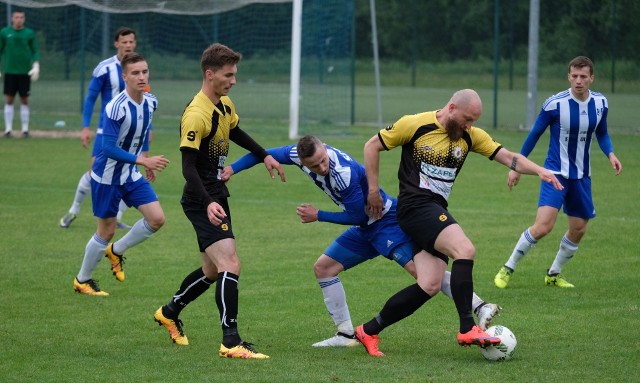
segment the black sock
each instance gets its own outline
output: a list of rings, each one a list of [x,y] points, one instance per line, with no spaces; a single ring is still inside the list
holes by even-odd
[[[375,335],[379,333],[385,328],[411,315],[432,297],[428,294],[416,283],[407,287],[393,295],[385,304],[383,308],[377,316],[363,325],[364,332],[370,335]]]
[[[451,279],[450,281],[452,296],[458,312],[460,321],[460,333],[467,333],[475,324],[472,312],[473,282],[473,278],[472,274],[474,262],[473,260],[460,259],[453,262],[451,272]]]
[[[240,343],[240,337],[237,331],[238,297],[238,282],[239,276],[229,272],[219,272],[216,289],[216,301],[220,316],[223,333],[223,344],[228,348],[236,346]]]
[[[214,281],[207,278],[204,274],[201,267],[199,267],[188,275],[183,281],[179,289],[168,304],[163,307],[163,316],[174,319],[178,317],[181,311],[191,302],[207,291]]]

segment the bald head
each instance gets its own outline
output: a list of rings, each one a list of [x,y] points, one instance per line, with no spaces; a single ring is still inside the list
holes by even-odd
[[[463,89],[455,92],[452,96],[449,102],[455,105],[460,108],[467,109],[479,109],[480,114],[482,111],[482,103],[480,97],[476,91],[472,89]]]
[[[436,117],[441,124],[445,127],[449,136],[452,140],[457,140],[462,136],[463,132],[471,128],[472,124],[479,119],[482,113],[482,103],[480,97],[477,92],[472,89],[462,89],[454,93],[446,106],[436,113]]]

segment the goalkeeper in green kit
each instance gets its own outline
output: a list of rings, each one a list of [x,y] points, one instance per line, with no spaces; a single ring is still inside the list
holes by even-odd
[[[28,103],[31,81],[36,81],[39,77],[39,54],[35,34],[33,30],[24,26],[26,18],[23,10],[13,10],[12,15],[12,25],[0,30],[0,57],[3,61],[0,75],[4,76],[4,93],[6,97],[6,102],[4,108],[5,127],[4,136],[10,139],[11,135],[14,116],[14,109],[13,104],[15,96],[18,92],[21,100],[20,113],[23,137],[29,137],[29,110]]]

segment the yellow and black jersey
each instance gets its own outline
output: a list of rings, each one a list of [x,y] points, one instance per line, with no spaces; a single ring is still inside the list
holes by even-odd
[[[476,152],[492,160],[495,155],[502,146],[496,142],[483,130],[472,126],[458,141],[451,141],[445,129],[436,119],[436,111],[432,111],[403,117],[393,124],[382,130],[377,134],[386,151],[402,145],[402,150],[398,176],[400,182],[399,193],[399,200],[410,205],[412,201],[417,201],[426,199],[440,201],[445,208],[455,180],[460,171],[469,152]]]
[[[220,175],[229,151],[229,138],[231,130],[238,126],[239,118],[236,113],[234,104],[227,96],[223,96],[215,106],[201,90],[187,106],[182,116],[180,128],[180,151],[197,150],[196,170],[208,194],[217,197],[228,197],[229,193]],[[185,196],[198,197],[198,193],[187,183],[184,190]]]

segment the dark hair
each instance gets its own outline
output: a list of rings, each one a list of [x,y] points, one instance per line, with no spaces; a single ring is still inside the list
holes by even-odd
[[[207,69],[215,70],[219,69],[228,64],[233,65],[237,64],[243,56],[239,53],[222,44],[216,43],[205,49],[202,55],[200,63],[203,75]]]
[[[576,57],[570,61],[569,66],[569,71],[571,71],[571,68],[577,68],[579,69],[585,67],[589,67],[590,73],[590,75],[593,75],[594,69],[594,65],[592,61],[592,60],[585,56],[578,56]]]
[[[128,27],[119,27],[116,31],[114,37],[114,42],[117,42],[121,36],[126,36],[132,34],[133,34],[135,38],[136,34],[134,30]]]
[[[141,54],[134,52],[129,52],[131,53],[126,53],[121,60],[121,66],[123,70],[123,72],[126,71],[126,67],[130,64],[133,64],[139,62],[146,61],[146,60]]]
[[[298,157],[302,159],[308,158],[314,155],[317,149],[323,145],[321,140],[315,136],[311,135],[306,135],[299,140],[297,145],[297,149]]]

